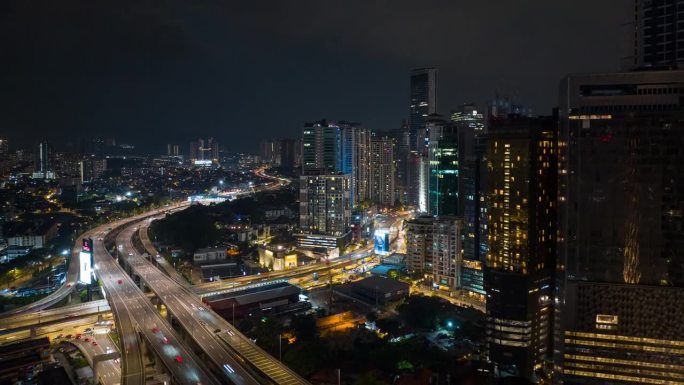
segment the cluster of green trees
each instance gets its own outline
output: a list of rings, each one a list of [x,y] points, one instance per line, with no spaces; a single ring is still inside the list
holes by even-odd
[[[234,224],[264,223],[264,205],[269,204],[273,205],[290,204],[294,203],[294,195],[288,192],[279,192],[277,193],[261,193],[251,197],[247,197],[228,202],[212,205],[194,205],[185,210],[168,215],[164,218],[153,222],[150,228],[152,239],[183,250],[186,255],[190,255],[195,249],[211,246],[219,243],[226,234],[221,228]]]

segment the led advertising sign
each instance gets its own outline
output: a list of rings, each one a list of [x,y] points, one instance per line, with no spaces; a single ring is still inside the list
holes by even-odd
[[[388,254],[389,252],[390,241],[389,240],[389,230],[379,229],[374,232],[374,249],[376,253],[381,254]]]
[[[87,285],[91,284],[92,280],[92,271],[93,249],[93,240],[90,238],[84,238],[82,245],[82,250],[79,254],[79,282]]]
[[[81,251],[79,255],[79,264],[80,268],[79,271],[79,282],[88,285],[92,282],[92,254],[88,252]]]

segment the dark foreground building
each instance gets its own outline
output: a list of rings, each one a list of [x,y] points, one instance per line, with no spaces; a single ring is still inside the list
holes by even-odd
[[[552,278],[555,261],[557,161],[556,136],[558,119],[551,117],[530,118],[513,115],[507,118],[497,118],[491,122],[487,151],[488,184],[487,197],[489,216],[489,250],[487,254],[484,281],[487,296],[486,313],[486,330],[489,360],[493,363],[494,375],[503,377],[513,375],[534,379],[551,353],[552,307]]]
[[[558,282],[555,301],[558,305],[554,350],[558,384],[682,384],[684,380],[684,227],[684,71],[643,71],[627,73],[572,75],[562,81],[560,95],[559,227]]]

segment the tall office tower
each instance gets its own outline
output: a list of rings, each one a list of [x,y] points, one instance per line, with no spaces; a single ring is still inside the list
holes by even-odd
[[[8,140],[6,139],[0,139],[0,156],[8,155],[9,153],[9,149]]]
[[[34,169],[33,178],[40,179],[53,179],[55,176],[53,165],[54,155],[52,146],[46,142],[40,142],[35,154]]]
[[[341,131],[339,126],[332,122],[323,120],[311,123],[305,123],[302,133],[302,140],[303,144],[302,155],[302,173],[324,173],[337,172],[341,170],[341,164],[342,160],[341,153]]]
[[[484,114],[478,110],[475,104],[469,103],[460,106],[451,112],[450,120],[457,128],[459,132],[460,155],[459,182],[459,204],[460,214],[463,218],[463,265],[461,271],[461,288],[473,297],[484,299],[484,285],[483,280],[484,260],[487,248],[486,231],[486,209],[484,192],[486,191],[486,176],[485,151],[486,138],[484,134]]]
[[[263,140],[260,145],[260,153],[262,161],[271,165],[276,166],[280,166],[281,160],[281,142],[278,140],[274,140],[271,139],[267,140]]]
[[[477,106],[473,103],[466,103],[451,111],[450,120],[451,121],[461,126],[469,128],[475,132],[484,132],[484,116],[483,112],[478,110]]]
[[[289,171],[293,170],[296,166],[296,147],[298,143],[296,140],[286,138],[280,140],[280,167],[284,169]]]
[[[552,280],[555,256],[557,175],[556,119],[548,117],[530,118],[513,116],[503,119],[494,119],[491,123],[487,150],[489,178],[487,192],[489,203],[489,246],[484,277],[486,296],[486,330],[489,359],[497,376],[516,375],[534,380],[536,371],[542,369],[544,361],[551,355],[552,305]]]
[[[433,215],[460,215],[459,204],[459,159],[459,133],[456,126],[445,121],[437,114],[429,116],[425,123],[426,130],[428,134],[428,159],[429,174],[427,187],[428,191],[428,214]]]
[[[625,73],[570,75],[560,83],[560,100],[558,250],[556,298],[557,307],[554,352],[558,384],[669,384],[682,383],[684,363],[684,207],[684,123],[684,71],[641,71]]]
[[[371,140],[370,179],[370,197],[373,202],[382,207],[389,207],[394,206],[395,200],[394,140],[388,136],[373,136]]]
[[[370,199],[370,155],[371,148],[370,143],[372,131],[361,127],[356,123],[342,121],[339,122],[341,143],[340,146],[340,155],[341,159],[339,172],[350,175],[350,191],[351,199],[350,201],[352,208],[356,207],[359,203]]]
[[[349,231],[350,222],[349,187],[350,183],[348,175],[325,174],[327,175],[301,175],[300,180],[300,227],[305,233],[336,236],[343,235]]]
[[[406,222],[407,226],[406,238],[407,256],[409,270],[413,272],[432,273],[433,259],[433,229],[434,217],[430,216],[421,216]]]
[[[633,18],[627,25],[628,52],[623,61],[623,68],[628,69],[643,68],[647,67],[663,69],[684,69],[684,0],[633,0]]]
[[[432,254],[433,264],[432,275],[433,273],[433,283],[437,284],[442,290],[453,290],[460,287],[460,281],[462,260],[460,235],[461,231],[461,221],[449,216],[445,216],[436,218],[433,224],[432,232],[433,248]]]
[[[437,112],[437,68],[422,68],[411,71],[410,86],[409,129],[411,137],[411,150],[417,150],[419,146],[419,142],[418,131],[424,126],[425,118],[429,115]]]

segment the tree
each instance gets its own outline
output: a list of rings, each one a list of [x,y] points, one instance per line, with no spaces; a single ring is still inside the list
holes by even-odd
[[[354,381],[353,385],[384,385],[387,383],[379,379],[372,373],[365,373],[365,374],[358,378]]]
[[[252,331],[252,335],[256,338],[256,342],[259,346],[268,351],[273,355],[277,356],[282,331],[280,326],[273,318],[263,317],[259,323],[258,321]]]
[[[297,338],[303,341],[310,341],[316,338],[317,334],[316,319],[313,314],[306,314],[302,315],[295,315],[292,319],[292,327],[294,331]]]

